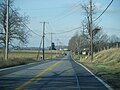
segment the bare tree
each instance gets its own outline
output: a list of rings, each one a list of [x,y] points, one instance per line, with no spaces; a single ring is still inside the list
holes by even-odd
[[[87,30],[87,31],[90,37],[90,4],[86,4],[82,5],[81,3],[81,8],[83,9],[85,16],[85,17],[82,23],[82,26],[84,26],[84,29]],[[95,4],[92,4],[92,16],[95,16],[96,14],[95,9],[96,11],[96,8]],[[96,25],[92,25],[94,26]],[[93,28],[94,28],[95,27],[93,27]]]
[[[76,52],[77,49],[75,39],[76,41],[76,35],[75,35],[69,40],[68,49],[74,52]]]
[[[120,43],[120,37],[119,37],[116,35],[111,35],[109,39],[110,48],[111,47],[119,47]]]
[[[108,42],[109,39],[107,34],[103,33],[102,29],[100,28],[97,29],[99,30],[95,29],[97,30],[97,34],[94,35],[93,43],[93,47],[95,52],[100,51],[107,48]],[[94,33],[95,33],[95,32],[94,31]]]
[[[8,0],[10,1],[9,4],[9,23],[8,38],[8,45],[14,46],[13,41],[14,43],[14,39],[15,40],[19,41],[25,44],[27,43],[27,39],[28,35],[26,30],[25,32],[26,29],[25,24],[24,26],[22,22],[26,23],[24,24],[28,23],[28,16],[24,16],[20,15],[17,9],[12,10],[14,9],[10,8],[13,6],[13,1],[15,0]],[[2,46],[3,44],[3,48],[5,46],[5,42],[6,28],[7,23],[6,20],[7,16],[6,18],[7,11],[6,8],[7,10],[6,0],[3,0],[3,2],[1,2],[0,9],[0,28],[1,26],[0,31],[0,42]]]

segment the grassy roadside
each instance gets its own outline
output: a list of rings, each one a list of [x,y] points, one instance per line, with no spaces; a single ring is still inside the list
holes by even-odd
[[[14,66],[21,65],[29,63],[38,62],[42,61],[44,60],[38,59],[40,60],[37,60],[37,56],[38,52],[37,50],[14,50],[9,52],[9,54],[8,58],[9,56],[8,60],[4,60],[3,58],[3,54],[1,49],[0,54],[0,69],[3,68]],[[51,53],[50,55],[51,51],[45,51],[45,60],[44,61],[47,61],[51,59]],[[61,52],[57,51],[52,51],[52,58],[54,58],[60,56]],[[42,52],[40,52],[40,57],[42,57]]]
[[[95,74],[106,82],[113,88],[116,90],[120,90],[120,48],[115,48],[117,49],[113,49],[105,50],[95,54],[94,56],[94,60],[92,61],[90,61],[90,57],[89,56],[86,60],[85,57],[86,56],[82,56],[81,60],[77,60],[79,59],[77,57],[79,56],[73,55],[73,56],[76,61],[83,64],[88,68]]]

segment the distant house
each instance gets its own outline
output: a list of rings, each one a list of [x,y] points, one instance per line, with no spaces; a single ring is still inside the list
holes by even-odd
[[[64,48],[64,51],[67,51],[68,49],[69,48]]]
[[[85,49],[81,50],[81,54],[84,55],[88,55],[89,51],[89,48],[83,48]]]

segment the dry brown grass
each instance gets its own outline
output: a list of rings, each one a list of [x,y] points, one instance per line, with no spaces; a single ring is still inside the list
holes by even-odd
[[[0,54],[0,68],[8,67],[18,65],[29,63],[34,62],[41,61],[41,59],[37,60],[37,56],[38,52],[37,50],[16,50],[10,51],[8,57],[9,57],[7,61],[6,62],[3,58],[3,54],[1,49]],[[51,51],[47,50],[46,52],[45,50],[45,60],[47,60],[51,59],[51,53],[50,55]],[[53,55],[52,53],[52,58],[54,58],[60,55],[61,54],[55,51],[52,51]],[[39,57],[42,57],[42,52],[41,50]]]

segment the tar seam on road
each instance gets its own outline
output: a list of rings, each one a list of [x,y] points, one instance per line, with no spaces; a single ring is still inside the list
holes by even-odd
[[[72,67],[73,67],[74,73],[75,74],[75,77],[77,81],[77,86],[79,88],[79,90],[82,90],[80,89],[80,84],[79,84],[79,81],[76,73],[74,67],[73,67],[73,64]],[[71,63],[72,64],[72,63]]]
[[[90,75],[92,75],[100,82],[107,88],[110,90],[113,90],[110,86],[101,79],[94,74],[87,68],[83,65],[77,62],[72,58],[74,61],[75,62],[80,65],[84,68],[90,73],[92,74]]]
[[[58,65],[61,61],[60,61],[58,62],[57,62],[47,68],[38,74],[34,77],[28,81],[24,83],[15,89],[16,90],[20,90],[29,84],[33,81],[36,80],[42,75],[48,71],[52,70],[54,67]],[[39,79],[42,80],[42,79],[43,78]]]

